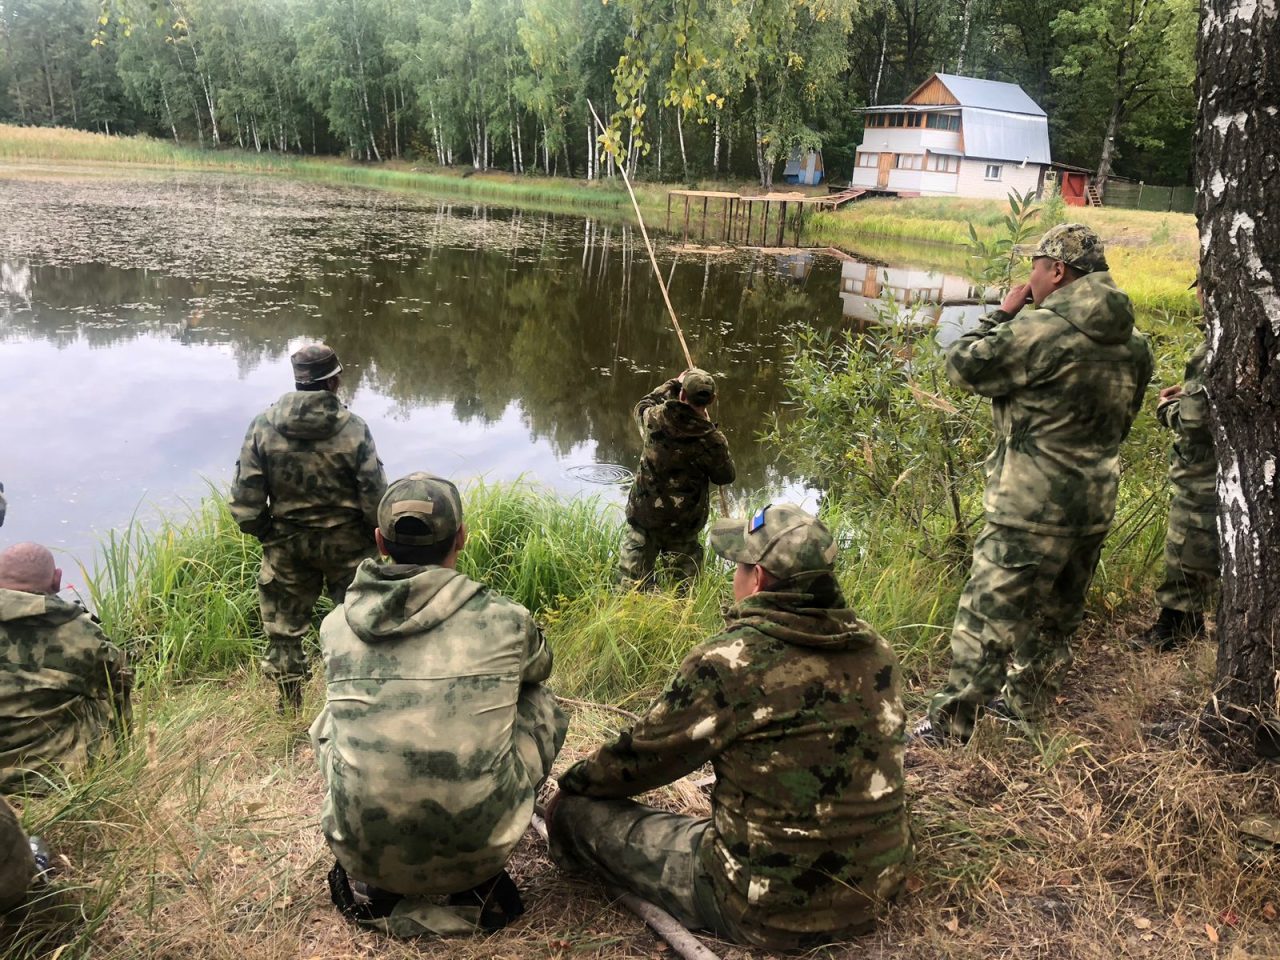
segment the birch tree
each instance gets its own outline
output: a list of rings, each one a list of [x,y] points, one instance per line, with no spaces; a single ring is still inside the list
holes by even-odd
[[[1202,274],[1209,347],[1208,382],[1212,403],[1218,466],[1219,519],[1223,588],[1217,623],[1219,640],[1215,695],[1201,716],[1200,731],[1230,764],[1244,766],[1261,756],[1280,757],[1277,691],[1280,677],[1280,467],[1280,122],[1280,10],[1275,3],[1250,0],[1205,0],[1198,38],[1199,109],[1196,169]]]

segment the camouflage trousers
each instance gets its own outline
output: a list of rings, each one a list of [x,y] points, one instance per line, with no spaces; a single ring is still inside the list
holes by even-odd
[[[938,731],[962,738],[971,735],[978,712],[991,699],[1003,693],[1009,707],[1028,723],[1037,723],[1057,691],[1073,657],[1070,642],[1083,617],[1085,597],[1099,559],[1105,533],[1075,537],[1038,534],[988,522],[975,543],[971,572],[959,602],[951,639],[952,664],[946,684],[931,702],[929,715]]]
[[[674,569],[674,574],[679,582],[687,582],[697,578],[703,564],[704,549],[699,539],[701,528],[684,533],[654,532],[641,529],[628,522],[625,527],[620,549],[618,581],[625,586],[647,586],[655,583],[655,569],[659,555],[667,554]]]
[[[650,808],[625,799],[597,799],[564,794],[556,807],[550,847],[553,859],[565,869],[594,872],[609,884],[630,892],[663,908],[688,928],[707,930],[724,939],[747,942],[735,926],[726,920],[715,896],[711,880],[699,863],[699,847],[713,828],[711,819],[678,815]]]
[[[19,905],[24,899],[29,886],[36,873],[36,866],[29,843],[16,814],[4,797],[0,797],[0,913]]]
[[[1164,554],[1166,576],[1156,592],[1156,598],[1161,607],[1184,612],[1205,612],[1213,606],[1219,587],[1219,546],[1216,519],[1216,507],[1207,508],[1188,503],[1175,495],[1170,507]]]
[[[263,557],[258,582],[261,618],[268,642],[266,653],[261,665],[265,675],[276,680],[305,679],[309,673],[302,640],[311,625],[314,609],[322,591],[326,590],[335,604],[340,604],[360,562],[377,554],[371,530],[362,524],[345,524],[336,528],[296,529],[282,536],[271,535],[263,544]]]

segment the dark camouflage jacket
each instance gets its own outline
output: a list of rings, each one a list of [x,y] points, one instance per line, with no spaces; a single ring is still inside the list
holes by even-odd
[[[988,521],[1048,535],[1086,535],[1108,531],[1114,513],[1119,471],[1119,448],[1142,404],[1144,391],[1153,372],[1153,358],[1146,338],[1135,330],[1131,302],[1105,271],[1085,276],[1051,294],[1037,307],[1028,306],[1012,318],[998,309],[973,331],[961,337],[947,352],[947,371],[953,384],[991,399],[995,446],[986,463],[985,515]]]
[[[130,678],[124,652],[110,642],[84,608],[55,596],[0,589],[0,792],[36,788],[40,777],[84,766],[95,758],[108,734],[127,719]]]
[[[635,726],[565,773],[559,783],[566,792],[596,797],[627,797],[667,784],[711,761],[717,777],[711,800],[713,824],[700,846],[699,857],[726,915],[751,942],[773,949],[794,949],[870,928],[878,906],[898,892],[913,856],[904,791],[904,714],[899,663],[888,644],[850,609],[811,609],[812,596],[800,593],[760,593],[729,610],[724,632],[690,651],[672,682]]]
[[[731,483],[735,477],[735,470],[725,437],[712,422],[697,414],[692,406],[679,400],[680,382],[673,378],[640,400],[633,413],[644,442],[640,465],[627,502],[626,517],[633,525],[648,532],[681,534],[699,530],[705,525],[709,511],[709,483],[721,485]]]
[[[1215,446],[1209,416],[1209,400],[1204,383],[1208,349],[1207,343],[1202,343],[1193,353],[1186,366],[1181,395],[1159,405],[1156,412],[1158,420],[1177,434],[1170,458],[1169,478],[1175,487],[1175,496],[1192,509],[1217,511]]]
[[[347,411],[335,394],[324,391],[291,391],[254,419],[245,437],[231,490],[230,510],[242,531],[262,539],[297,528],[327,528],[349,523],[362,523],[371,532],[377,524],[376,510],[387,483],[369,428],[361,418]]]

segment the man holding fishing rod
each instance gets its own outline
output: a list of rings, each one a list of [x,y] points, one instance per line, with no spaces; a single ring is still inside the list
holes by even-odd
[[[725,436],[710,419],[708,409],[717,396],[714,378],[704,370],[693,367],[655,389],[638,402],[632,412],[644,443],[640,465],[627,502],[625,531],[620,551],[619,580],[625,586],[645,586],[653,583],[658,555],[670,555],[682,586],[692,581],[701,569],[704,552],[699,536],[709,516],[709,484],[729,484],[735,479],[735,469]]]

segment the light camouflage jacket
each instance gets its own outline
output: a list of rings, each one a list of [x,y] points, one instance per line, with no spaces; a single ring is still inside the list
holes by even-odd
[[[1087,275],[1049,295],[1039,307],[1027,306],[1012,318],[998,309],[973,331],[961,337],[947,352],[947,372],[954,385],[991,399],[995,446],[986,463],[985,513],[987,521],[1049,535],[1085,535],[1107,532],[1113,519],[1119,472],[1119,447],[1131,428],[1154,368],[1147,338],[1135,330],[1132,304],[1106,271]]]
[[[1186,366],[1182,392],[1172,399],[1159,404],[1156,411],[1158,420],[1177,434],[1170,458],[1169,478],[1176,488],[1176,495],[1191,507],[1206,511],[1217,511],[1215,444],[1210,422],[1209,399],[1204,382],[1208,348],[1207,343],[1202,343],[1193,353]]]
[[[676,535],[699,531],[705,524],[709,513],[709,483],[721,485],[733,482],[736,474],[726,439],[714,423],[697,414],[692,406],[679,400],[681,385],[673,378],[641,399],[632,412],[644,442],[641,462],[627,502],[626,517],[633,525],[650,532],[664,532]]]
[[[55,596],[0,589],[0,792],[39,790],[40,778],[78,769],[95,759],[109,734],[127,722],[130,681],[125,652],[109,641],[84,608]]]
[[[713,827],[699,847],[699,858],[724,912],[750,942],[772,949],[798,949],[870,928],[879,905],[897,893],[914,855],[904,789],[904,714],[899,663],[887,642],[848,608],[836,588],[822,608],[808,593],[759,593],[729,610],[724,632],[691,650],[672,681],[636,725],[561,776],[560,787],[568,793],[605,798],[630,797],[675,781],[710,761],[717,776],[711,800]]]
[[[254,419],[245,437],[231,489],[230,510],[242,531],[262,539],[289,532],[291,528],[325,528],[358,522],[371,532],[377,526],[376,508],[386,487],[386,478],[369,429],[362,419],[348,411],[335,394],[325,391],[291,391]]]
[[[328,785],[321,825],[332,850],[351,876],[404,895],[422,895],[463,891],[498,873],[531,822],[535,787],[555,756],[525,756],[523,751],[541,749],[513,732],[521,704],[551,673],[552,654],[527,610],[454,570],[437,566],[383,565],[368,559],[360,565],[343,604],[325,617],[320,632],[327,685],[327,704],[310,731]]]

